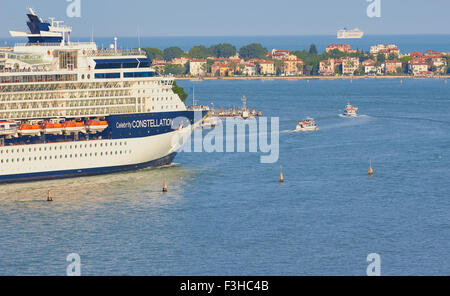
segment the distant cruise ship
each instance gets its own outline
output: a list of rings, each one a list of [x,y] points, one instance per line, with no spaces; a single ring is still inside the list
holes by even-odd
[[[364,34],[365,33],[357,28],[356,28],[352,30],[348,30],[346,28],[339,30],[337,33],[337,38],[340,39],[359,39],[363,37]]]
[[[97,48],[94,42],[70,42],[71,27],[64,26],[58,21],[45,22],[29,9],[27,24],[31,33],[10,31],[11,37],[28,37],[28,43],[16,44],[13,50],[0,49],[0,183],[98,174],[170,164],[181,146],[182,141],[191,130],[193,125],[200,123],[207,111],[208,107],[187,107],[172,90],[173,77],[159,76],[150,65],[150,61],[143,51],[137,50],[121,50],[115,45],[106,50]]]

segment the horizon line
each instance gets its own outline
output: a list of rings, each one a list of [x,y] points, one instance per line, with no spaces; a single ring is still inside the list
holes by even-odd
[[[325,37],[329,37],[331,36],[337,39],[335,34],[329,35],[331,34],[276,34],[278,35],[271,34],[265,35],[261,34],[257,34],[253,35],[249,34],[247,35],[154,35],[140,36],[140,38],[184,38],[207,37],[314,37],[318,36]],[[377,34],[366,34],[365,32],[364,37],[360,38],[348,39],[338,39],[341,40],[359,40],[363,39],[368,36],[450,36],[450,33],[422,33],[418,34],[414,33],[399,33]],[[111,35],[107,36],[94,36],[94,38],[112,38],[116,37],[121,38],[139,38],[133,35],[130,36]],[[20,39],[15,37],[7,36],[0,36],[0,38],[5,39]],[[70,38],[91,38],[91,36],[80,36],[75,35]],[[26,37],[22,38],[22,39],[26,39]]]

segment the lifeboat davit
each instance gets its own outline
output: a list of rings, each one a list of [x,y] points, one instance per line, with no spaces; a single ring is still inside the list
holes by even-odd
[[[18,137],[18,129],[19,127],[17,123],[12,121],[0,121],[0,136],[5,136],[6,138],[17,137]]]
[[[19,126],[18,133],[23,136],[41,136],[41,132],[42,132],[40,125],[38,122],[22,122]]]
[[[64,121],[62,124],[62,128],[63,132],[67,135],[78,133],[80,132],[85,133],[86,133],[86,129],[84,124],[83,122],[71,121]]]
[[[45,134],[57,135],[61,135],[63,131],[63,128],[61,123],[56,121],[52,121],[48,122],[44,122],[40,124],[41,129],[44,133]]]
[[[93,120],[88,120],[86,123],[86,128],[88,132],[93,133],[99,133],[106,129],[108,126],[108,125],[107,121],[96,119],[91,119]]]

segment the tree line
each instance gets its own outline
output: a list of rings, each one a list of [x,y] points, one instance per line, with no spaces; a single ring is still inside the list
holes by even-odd
[[[268,50],[261,45],[262,44],[254,43],[241,47],[238,51],[232,44],[222,43],[206,47],[202,45],[194,46],[187,52],[185,52],[180,48],[176,46],[169,47],[163,50],[156,48],[143,48],[151,60],[157,59],[161,59],[166,61],[170,61],[178,57],[186,57],[200,59],[206,59],[207,57],[226,58],[234,56],[238,53],[240,57],[247,60],[253,58],[264,58]]]

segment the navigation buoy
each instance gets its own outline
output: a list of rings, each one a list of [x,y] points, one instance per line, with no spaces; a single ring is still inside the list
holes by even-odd
[[[167,192],[168,191],[166,181],[164,181],[163,184],[162,192]]]
[[[50,194],[50,190],[48,190],[47,199],[47,201],[53,201],[53,200]]]
[[[373,169],[371,165],[371,160],[370,162],[368,172],[368,176],[373,176]]]
[[[282,171],[282,167],[280,164],[280,171],[279,182],[282,183],[284,182],[284,177]]]

